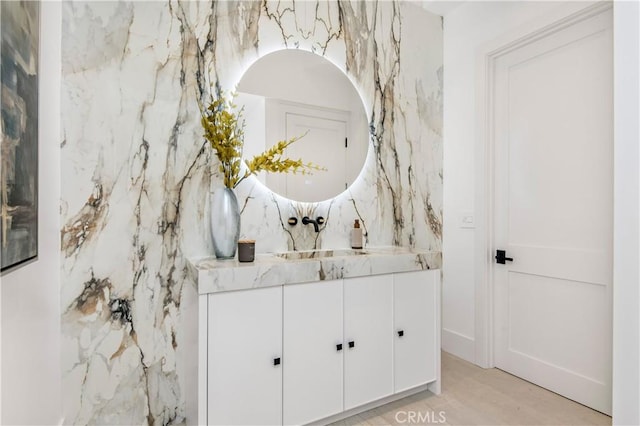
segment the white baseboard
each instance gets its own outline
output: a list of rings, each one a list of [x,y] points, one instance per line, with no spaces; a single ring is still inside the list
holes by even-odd
[[[451,330],[443,329],[442,332],[442,348],[443,350],[469,362],[475,363],[475,343],[474,339]]]

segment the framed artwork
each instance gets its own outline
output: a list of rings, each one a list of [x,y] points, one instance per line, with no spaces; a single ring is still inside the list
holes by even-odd
[[[1,69],[1,133],[0,188],[1,194],[0,227],[1,267],[2,271],[15,267],[36,257],[38,250],[38,88],[40,5],[38,1],[0,1],[0,17],[1,39],[0,49]]]

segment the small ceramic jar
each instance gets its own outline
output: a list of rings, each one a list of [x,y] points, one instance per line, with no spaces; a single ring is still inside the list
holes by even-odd
[[[255,240],[239,240],[238,243],[238,258],[239,262],[253,262],[255,258]]]

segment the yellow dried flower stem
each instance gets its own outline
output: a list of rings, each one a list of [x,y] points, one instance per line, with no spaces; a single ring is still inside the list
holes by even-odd
[[[221,94],[219,98],[214,98],[206,108],[199,104],[201,115],[201,123],[204,132],[203,136],[209,143],[220,163],[219,171],[224,175],[224,185],[228,188],[233,189],[246,178],[261,171],[286,173],[290,172],[306,174],[314,170],[327,170],[319,166],[309,163],[303,163],[302,159],[294,160],[287,158],[282,158],[287,147],[307,134],[279,142],[263,153],[254,157],[249,161],[245,161],[247,170],[240,178],[240,170],[244,137],[244,128],[245,124],[242,118],[243,108],[234,113],[235,105]]]
[[[251,174],[256,174],[262,171],[284,173],[295,173],[299,172],[303,174],[310,174],[313,170],[326,171],[326,169],[312,163],[304,163],[301,159],[295,160],[287,158],[282,158],[287,147],[307,135],[305,134],[284,141],[280,141],[263,153],[255,156],[250,160],[245,160],[247,170],[245,174],[238,182],[239,183]]]

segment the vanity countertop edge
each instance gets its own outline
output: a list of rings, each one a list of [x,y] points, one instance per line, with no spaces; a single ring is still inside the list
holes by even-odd
[[[261,288],[339,279],[424,270],[442,269],[442,252],[423,249],[413,249],[397,247],[368,248],[362,254],[352,255],[340,255],[316,258],[286,259],[276,254],[257,254],[254,262],[241,263],[237,259],[219,260],[212,256],[187,259],[192,275],[197,278],[197,289],[199,294],[205,294]]]

